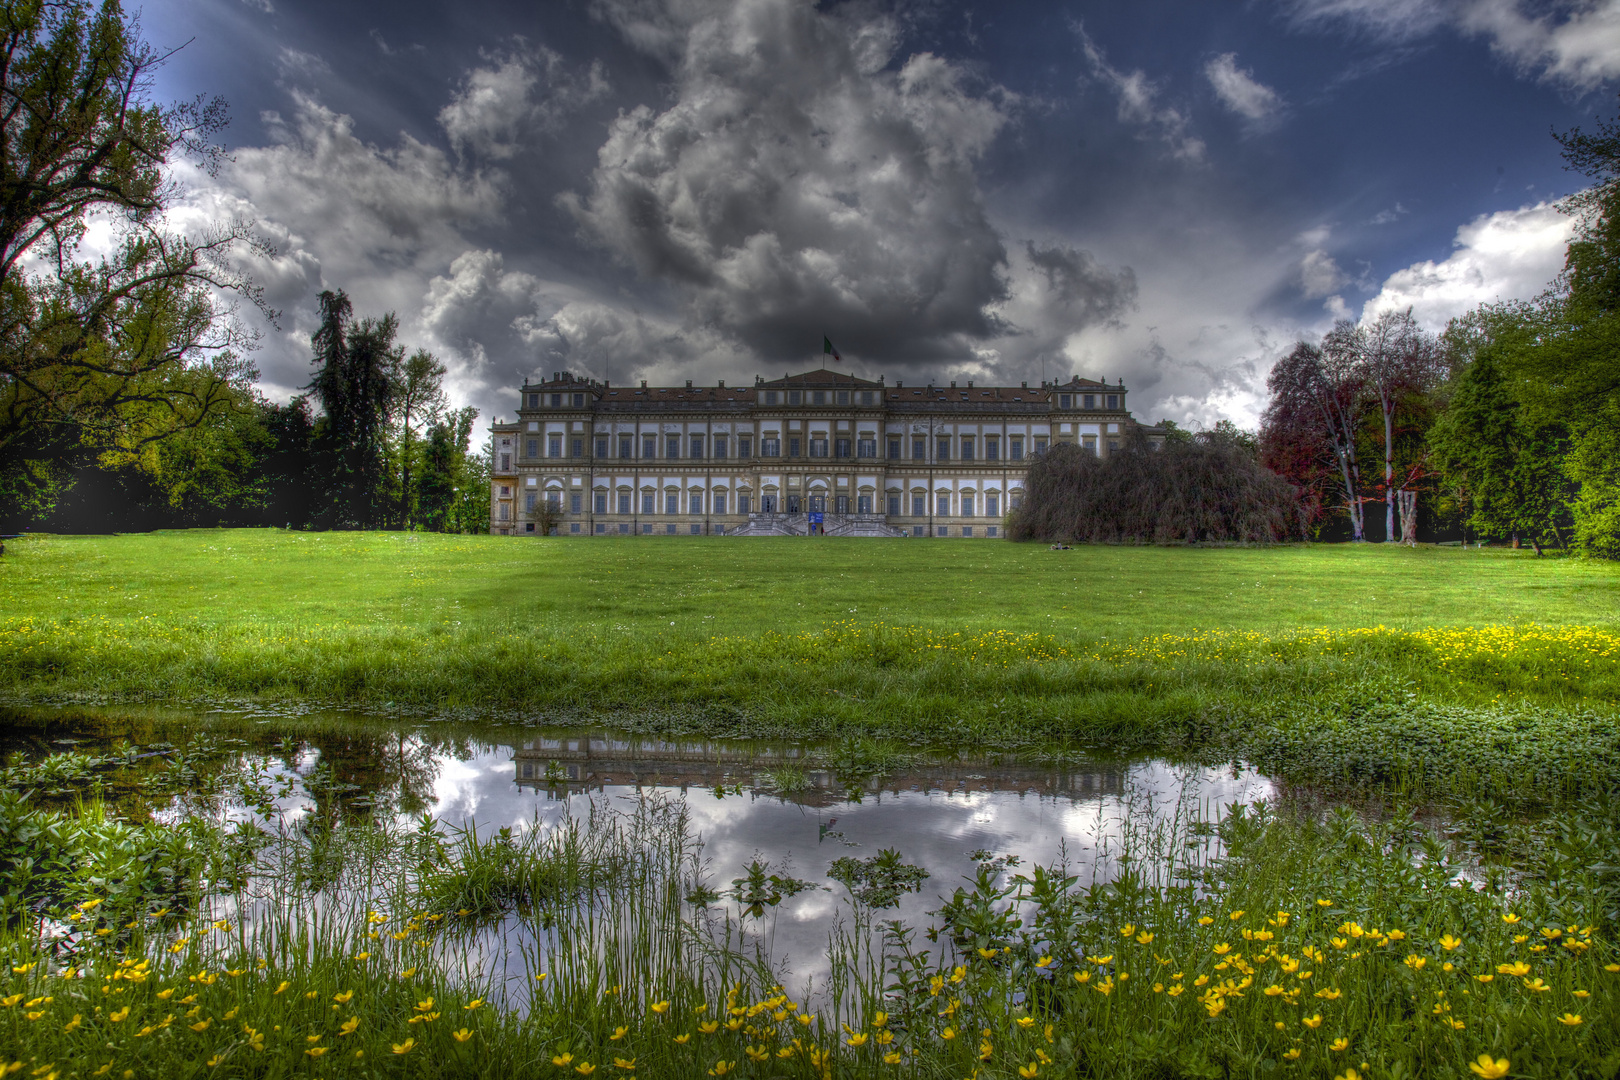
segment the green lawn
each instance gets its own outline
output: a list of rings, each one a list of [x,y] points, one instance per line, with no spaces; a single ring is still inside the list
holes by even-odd
[[[1620,566],[1497,550],[1330,546],[1267,549],[1049,548],[1000,542],[678,538],[578,540],[235,530],[110,537],[32,537],[13,543],[0,563],[0,695],[14,702],[273,700],[553,722],[604,721],[649,730],[1024,747],[1059,743],[1245,756],[1305,781],[1556,792],[1620,781]]]
[[[850,618],[955,630],[1001,629],[1093,637],[1142,636],[1221,628],[1277,633],[1300,628],[1415,627],[1522,623],[1620,626],[1620,566],[1504,550],[1341,545],[1260,549],[1086,548],[1054,553],[1043,545],[964,541],[665,538],[535,540],[389,533],[289,533],[276,530],[197,530],[113,537],[35,537],[13,542],[0,563],[5,616],[195,619],[225,625],[246,621],[422,627],[452,623],[559,629],[626,624],[724,635],[803,630]]]

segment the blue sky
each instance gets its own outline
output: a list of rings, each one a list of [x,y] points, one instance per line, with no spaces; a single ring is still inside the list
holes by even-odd
[[[220,94],[231,103],[233,161],[215,178],[189,173],[182,222],[251,218],[278,251],[252,267],[282,315],[257,356],[266,393],[283,398],[306,380],[316,292],[343,287],[363,313],[399,312],[407,344],[431,348],[451,366],[453,395],[492,416],[511,409],[517,380],[564,368],[618,381],[743,380],[815,364],[824,333],[858,373],[904,379],[1036,380],[1074,374],[1127,381],[1142,419],[1254,424],[1270,364],[1296,340],[1381,307],[1411,305],[1431,329],[1480,302],[1536,294],[1559,269],[1567,222],[1547,205],[1578,187],[1550,133],[1613,116],[1620,63],[1620,3],[1511,0],[1289,0],[1279,3],[802,3],[791,0],[559,0],[549,3],[341,4],[283,0],[189,0],[143,8],[144,33],[157,46],[186,45],[158,76],[160,97]]]

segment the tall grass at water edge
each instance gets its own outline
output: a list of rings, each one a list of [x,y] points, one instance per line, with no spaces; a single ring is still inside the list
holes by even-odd
[[[1131,817],[1122,844],[1090,879],[1061,865],[1023,868],[985,854],[972,878],[942,897],[931,928],[899,925],[851,897],[829,944],[832,981],[809,996],[769,955],[769,925],[791,878],[757,891],[767,869],[756,864],[723,889],[732,868],[708,868],[680,804],[651,799],[544,829],[449,832],[427,820],[415,828],[305,827],[250,834],[203,822],[178,853],[170,892],[154,894],[147,879],[73,878],[73,890],[10,905],[0,988],[0,1067],[37,1076],[701,1076],[803,1077],[1278,1076],[1611,1076],[1620,1065],[1620,894],[1609,858],[1620,830],[1620,812],[1597,803],[1543,822],[1534,841],[1503,847],[1502,836],[1436,833],[1403,812],[1373,822],[1343,810],[1313,817],[1242,807],[1223,819]]]

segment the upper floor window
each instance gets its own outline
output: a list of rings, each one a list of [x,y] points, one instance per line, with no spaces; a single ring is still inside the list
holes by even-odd
[[[828,456],[828,440],[825,438],[811,438],[809,441],[809,456],[813,458],[824,458]]]
[[[826,402],[826,392],[818,390],[812,393],[812,403],[816,405],[824,405]]]
[[[673,459],[679,458],[680,454],[680,439],[678,435],[670,435],[666,437],[666,458]]]
[[[560,435],[553,435],[548,437],[548,457],[553,458],[560,458],[562,455],[562,449],[563,437]]]
[[[836,403],[840,405],[846,405],[850,404],[850,392],[845,390],[836,391]]]
[[[1012,438],[1009,440],[1010,446],[1009,455],[1012,460],[1022,460],[1024,455],[1024,440],[1021,438]]]
[[[739,436],[737,441],[738,443],[738,458],[747,458],[750,456],[752,439],[748,436]]]
[[[595,456],[599,458],[607,458],[609,453],[609,440],[605,437],[598,437],[595,442]]]
[[[775,405],[779,403],[779,395],[777,391],[765,391],[765,404],[770,405]]]
[[[780,439],[773,437],[766,437],[761,440],[761,456],[771,458],[780,457]]]
[[[650,435],[644,435],[642,439],[642,457],[649,459],[656,457],[656,436]]]
[[[1088,394],[1083,396],[1083,408],[1088,410],[1095,409],[1096,405],[1096,400],[1095,395]]]
[[[584,407],[584,393],[576,393],[572,395],[572,405],[575,409]]]
[[[990,461],[994,461],[999,459],[1000,444],[999,438],[987,436],[985,440],[985,460]]]
[[[802,391],[793,390],[788,392],[787,396],[789,405],[800,405],[802,398]]]
[[[847,458],[850,456],[851,444],[851,440],[846,438],[835,439],[834,446],[834,455],[838,458]]]
[[[857,450],[858,456],[862,458],[876,458],[876,439],[862,439],[858,441]]]
[[[536,393],[527,394],[527,408],[538,408],[540,404],[540,395]]]
[[[1035,455],[1041,455],[1045,453],[1047,449],[1048,439],[1041,437],[1034,438],[1034,446],[1033,451]]]
[[[693,435],[690,439],[691,457],[694,459],[700,459],[704,457],[704,436],[700,435]]]
[[[937,438],[936,455],[936,460],[941,461],[949,460],[951,456],[950,451],[950,439],[946,437]]]
[[[511,460],[512,456],[510,452],[499,454],[499,467],[501,472],[511,472]]]
[[[500,496],[503,498],[507,498],[511,496],[511,488],[507,485],[500,485]]]
[[[1111,394],[1106,396],[1107,409],[1114,410],[1119,408],[1119,396],[1115,394]]]
[[[801,440],[797,437],[790,437],[788,441],[788,456],[791,458],[796,458],[800,456],[801,450]]]
[[[912,440],[912,459],[920,461],[926,459],[926,440],[922,437],[914,437]]]
[[[525,447],[525,456],[532,459],[539,456],[539,439],[530,439],[526,440]]]
[[[629,435],[621,435],[619,441],[619,451],[618,456],[622,459],[631,459],[633,456],[633,438]]]
[[[962,451],[961,460],[966,461],[974,461],[975,441],[972,437],[963,437],[961,441]]]
[[[995,517],[999,516],[999,498],[995,495],[987,495],[985,499],[985,512],[987,517]]]
[[[571,440],[570,449],[570,456],[574,458],[579,458],[583,456],[583,438],[576,437]]]
[[[645,515],[650,515],[655,513],[655,495],[651,493],[644,493],[641,502],[641,513]]]
[[[901,439],[897,438],[889,438],[887,442],[887,449],[888,459],[893,460],[899,460],[901,456]]]
[[[720,435],[713,436],[712,445],[713,457],[717,459],[724,459],[727,457],[728,445],[728,440],[726,436]]]
[[[666,513],[670,515],[675,515],[679,514],[679,495],[675,493],[666,494]]]
[[[1072,396],[1067,394],[1059,395],[1059,408],[1066,410],[1072,408]]]
[[[604,493],[597,493],[594,497],[593,504],[595,513],[600,514],[606,514],[608,510],[608,495]]]
[[[559,393],[550,394],[550,405],[554,408],[561,408],[563,400],[563,395]]]
[[[961,516],[973,516],[974,508],[974,498],[970,495],[963,495],[961,498]]]
[[[874,392],[870,391],[862,391],[860,397],[860,404],[868,406],[874,404]]]

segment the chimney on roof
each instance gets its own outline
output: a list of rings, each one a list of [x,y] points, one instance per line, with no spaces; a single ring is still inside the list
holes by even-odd
[[[973,384],[972,380],[968,380],[968,388],[973,388]]]
[[[952,380],[950,384],[951,388],[955,389],[957,385],[956,381]]]
[[[1022,388],[1027,390],[1028,386],[1027,380],[1021,383]]]
[[[688,379],[685,383],[686,388],[692,388],[692,380]]]
[[[718,388],[723,389],[725,388],[725,383],[723,379],[718,381]]]
[[[641,389],[646,389],[648,384],[647,380],[643,379],[640,383]]]

